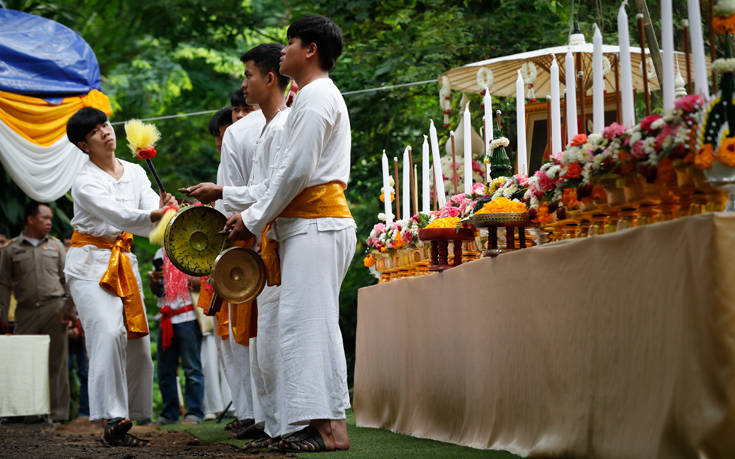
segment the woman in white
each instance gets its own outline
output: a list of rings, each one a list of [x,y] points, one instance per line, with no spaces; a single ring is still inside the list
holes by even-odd
[[[90,157],[81,168],[72,186],[74,208],[72,245],[67,254],[65,273],[86,337],[86,346],[89,357],[89,388],[90,420],[105,420],[103,440],[111,446],[144,446],[148,443],[127,433],[132,425],[131,419],[142,420],[150,419],[152,415],[153,370],[141,282],[135,255],[129,252],[133,234],[147,236],[169,205],[176,205],[176,200],[168,193],[158,196],[141,166],[115,158],[116,139],[114,131],[104,112],[86,106],[70,118],[67,125],[67,135],[70,141]]]

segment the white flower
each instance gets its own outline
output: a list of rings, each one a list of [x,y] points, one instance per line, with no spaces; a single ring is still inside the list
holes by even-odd
[[[630,138],[630,142],[629,142],[631,145],[640,140],[641,139],[641,135],[640,131],[636,130],[635,130],[631,136]]]
[[[386,221],[386,214],[384,213],[379,213],[378,216],[378,220],[384,222]],[[375,236],[371,231],[371,237],[375,237]]]
[[[711,68],[714,72],[719,73],[730,73],[735,72],[735,58],[719,58],[712,63]]]
[[[595,133],[593,133],[588,136],[588,142],[594,144],[592,145],[596,145],[600,143],[604,139],[601,134]]]
[[[651,123],[651,130],[657,130],[662,128],[666,122],[665,121],[663,118],[660,118]]]
[[[655,150],[653,146],[656,140],[656,138],[652,137],[647,137],[647,138],[643,140],[643,146],[644,150],[647,154],[649,156],[655,155]]]
[[[500,137],[498,138],[493,140],[490,145],[490,150],[493,150],[498,147],[507,147],[509,144],[509,139],[505,137]]]
[[[713,12],[715,16],[726,17],[735,14],[735,1],[731,0],[719,0],[715,6],[714,4]]]

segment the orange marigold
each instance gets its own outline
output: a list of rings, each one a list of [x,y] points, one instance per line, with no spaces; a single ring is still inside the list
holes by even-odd
[[[603,202],[607,200],[607,194],[604,187],[600,185],[595,185],[593,188],[592,193],[592,197],[593,201],[598,202]]]
[[[381,202],[384,202],[384,193],[381,193],[379,197]],[[395,195],[392,191],[391,193],[391,201],[392,203],[395,199]]]
[[[445,217],[436,219],[427,225],[425,228],[454,228],[459,225],[460,217]]]
[[[554,221],[554,215],[549,213],[547,204],[543,204],[538,208],[537,217],[539,223],[543,225],[553,223]]]
[[[514,201],[505,197],[499,197],[489,202],[485,203],[481,209],[475,213],[477,214],[498,213],[521,213],[527,211],[526,206],[523,202]]]
[[[699,149],[697,153],[694,157],[694,166],[701,170],[705,170],[711,168],[714,163],[715,158],[712,144],[708,143]]]
[[[726,137],[720,144],[718,148],[716,157],[718,161],[727,166],[731,167],[735,167],[735,137]]]
[[[568,209],[572,209],[577,208],[579,204],[576,191],[574,188],[568,188],[563,190],[562,201],[564,207]]]
[[[375,263],[375,259],[372,254],[368,254],[364,259],[363,262],[365,267],[370,267],[374,265]]]
[[[578,134],[572,138],[571,143],[572,146],[579,146],[583,145],[587,143],[588,139],[586,134]]]
[[[712,25],[713,29],[716,33],[723,34],[735,34],[735,14],[725,17],[712,17]]]
[[[657,175],[660,180],[666,183],[671,182],[676,180],[676,175],[675,170],[673,166],[673,161],[667,157],[663,157],[659,162],[657,169]]]

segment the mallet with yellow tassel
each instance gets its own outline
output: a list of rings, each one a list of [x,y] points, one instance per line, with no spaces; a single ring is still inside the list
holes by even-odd
[[[166,193],[165,189],[157,173],[154,165],[152,159],[157,153],[154,147],[155,142],[159,140],[161,135],[155,125],[151,124],[147,124],[135,119],[126,122],[124,127],[128,141],[128,146],[137,159],[145,161],[149,169],[155,180],[160,193]],[[166,211],[154,229],[149,236],[150,243],[162,245],[165,230],[171,219],[175,216],[178,209],[174,206],[170,206]]]

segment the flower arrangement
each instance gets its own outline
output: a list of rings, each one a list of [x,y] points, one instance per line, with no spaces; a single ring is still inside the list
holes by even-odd
[[[434,220],[425,227],[426,229],[435,228],[456,228],[460,223],[460,217],[442,217]]]
[[[476,212],[476,214],[497,213],[521,213],[527,210],[526,204],[519,201],[509,199],[506,197],[502,196],[485,203],[481,209]]]
[[[458,188],[463,188],[464,183],[462,178],[464,174],[464,159],[461,157],[456,157],[456,162],[453,162],[451,156],[446,155],[441,158],[444,186],[445,190],[453,190],[454,185],[451,179],[456,178]],[[485,179],[484,176],[484,166],[478,161],[474,159],[472,161],[472,169],[473,183],[483,183]],[[431,173],[433,174],[433,168]]]

